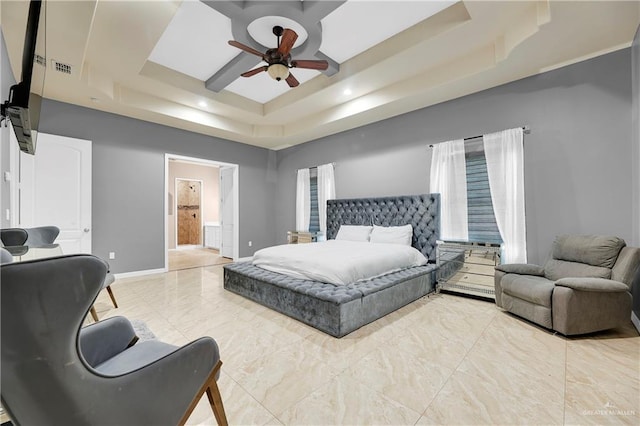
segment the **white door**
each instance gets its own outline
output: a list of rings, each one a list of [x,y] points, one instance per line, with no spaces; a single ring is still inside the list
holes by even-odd
[[[39,133],[35,155],[20,153],[20,227],[27,227],[54,225],[60,228],[60,233],[56,241],[61,247],[64,254],[81,253],[91,253],[91,141]]]
[[[229,258],[233,258],[234,254],[234,184],[234,167],[222,167],[220,170],[220,211],[221,233],[221,244],[220,255]]]

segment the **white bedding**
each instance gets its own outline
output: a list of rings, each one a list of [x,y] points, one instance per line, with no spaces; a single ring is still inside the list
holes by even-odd
[[[253,258],[253,264],[267,270],[298,278],[307,279],[339,285],[345,285],[409,267],[425,265],[428,261],[425,256],[413,247],[395,244],[391,244],[334,240],[307,244],[293,244],[274,246],[257,251]]]

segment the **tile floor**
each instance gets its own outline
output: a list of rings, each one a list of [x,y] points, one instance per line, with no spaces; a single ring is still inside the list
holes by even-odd
[[[193,248],[176,250],[176,249],[169,250],[168,255],[168,259],[169,263],[168,267],[169,271],[172,271],[197,267],[218,265],[231,262],[231,259],[220,257],[219,250],[201,247],[195,247]]]
[[[224,364],[219,384],[230,424],[271,425],[389,424],[397,425],[458,424],[640,424],[640,338],[631,324],[624,328],[587,337],[567,339],[544,330],[497,309],[492,303],[444,294],[425,297],[341,339],[334,338],[294,320],[224,290],[221,265],[118,280],[113,286],[120,308],[113,309],[105,291],[99,295],[96,307],[101,318],[117,315],[144,320],[159,339],[179,345],[206,334],[217,339]],[[216,424],[205,397],[193,413],[187,424]]]

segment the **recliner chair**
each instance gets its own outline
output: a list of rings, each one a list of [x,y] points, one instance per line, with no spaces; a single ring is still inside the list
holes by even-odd
[[[69,255],[59,257],[4,264],[0,267],[1,296],[0,305],[2,344],[0,349],[2,369],[0,388],[1,403],[15,424],[36,425],[53,424],[134,425],[184,424],[205,391],[218,423],[226,426],[226,418],[216,381],[221,365],[218,346],[212,337],[203,337],[181,347],[153,340],[138,343],[131,325],[124,317],[115,317],[81,329],[85,317],[102,287],[107,269],[106,262],[92,255]]]
[[[616,237],[588,235],[561,235],[554,241],[550,258],[543,267],[531,264],[506,264],[496,266],[494,278],[496,303],[499,307],[544,327],[568,335],[584,334],[614,328],[630,322],[632,297],[630,291],[634,274],[640,265],[640,248],[627,247],[625,241]]]

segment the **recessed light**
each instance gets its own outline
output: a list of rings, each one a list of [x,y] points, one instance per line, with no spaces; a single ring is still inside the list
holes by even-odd
[[[207,107],[207,102],[205,101],[199,101],[198,104],[201,107]]]
[[[345,89],[343,92],[343,94],[348,96],[349,95],[353,94],[352,93],[351,89]]]

